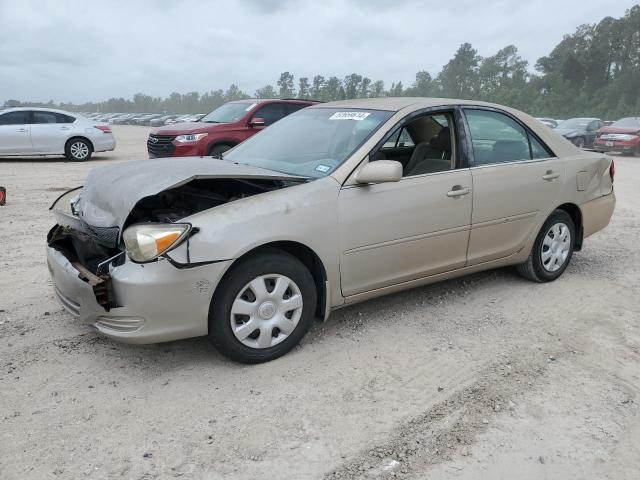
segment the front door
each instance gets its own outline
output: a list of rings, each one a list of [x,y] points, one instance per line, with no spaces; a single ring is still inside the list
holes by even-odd
[[[415,150],[406,163],[404,177],[398,182],[363,185],[345,185],[339,195],[339,229],[341,254],[340,265],[342,291],[344,297],[464,267],[466,259],[472,207],[471,174],[469,168],[457,168],[455,140],[452,136],[452,115],[421,116],[406,126]],[[388,150],[382,158],[393,161]],[[372,152],[371,159],[380,158],[379,152]]]
[[[0,154],[27,154],[31,153],[32,149],[30,134],[30,127],[28,119],[28,111],[13,111],[0,114]]]

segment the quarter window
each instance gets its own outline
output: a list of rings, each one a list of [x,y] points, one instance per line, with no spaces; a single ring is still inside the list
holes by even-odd
[[[532,136],[517,122],[505,114],[486,110],[468,109],[465,113],[471,136],[475,166],[498,163],[505,163],[518,161],[551,157],[553,155],[538,141]]]
[[[13,111],[15,112],[10,112],[0,115],[0,125],[19,125],[28,124],[27,116],[27,111]]]

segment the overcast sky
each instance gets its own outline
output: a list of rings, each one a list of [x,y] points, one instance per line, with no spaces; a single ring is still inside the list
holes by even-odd
[[[471,42],[482,56],[492,55],[503,46],[514,44],[531,64],[547,53],[567,34],[583,23],[594,23],[606,16],[620,17],[636,2],[632,0],[564,0],[552,2],[547,0],[457,0],[437,1],[403,0],[149,0],[127,1],[49,0],[0,0],[0,103],[7,99],[78,102],[130,96],[139,92],[165,97],[172,92],[204,91],[227,87],[233,82],[249,94],[269,83],[275,85],[280,72],[288,70],[297,77],[319,74],[342,77],[354,72],[389,83],[400,80],[408,86],[419,69],[436,74],[463,42]]]

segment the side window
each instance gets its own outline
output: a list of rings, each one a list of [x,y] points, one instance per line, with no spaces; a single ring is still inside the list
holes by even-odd
[[[67,124],[75,122],[75,118],[71,116],[59,113],[54,113],[54,114],[56,118],[56,123],[63,124]]]
[[[13,112],[9,112],[4,114],[0,114],[0,125],[22,125],[28,123],[28,111],[15,111]]]
[[[296,104],[292,103],[290,104],[286,104],[286,115],[288,115],[304,108],[310,105],[305,104]]]
[[[415,145],[408,132],[406,128],[402,128],[400,132],[399,136],[397,140],[397,147],[410,147]]]
[[[551,152],[537,140],[533,136],[529,135],[529,140],[531,145],[531,149],[532,159],[541,159],[554,157],[554,154]]]
[[[446,114],[439,114],[435,115],[426,115],[416,118],[396,130],[385,143],[385,144],[369,156],[372,161],[384,159],[400,161],[403,166],[403,177],[408,177],[451,170],[455,168],[453,125],[450,115]]]
[[[504,163],[531,159],[528,136],[523,127],[506,115],[496,112],[483,110],[467,109],[465,113],[471,136],[475,165],[481,165],[497,163]]]
[[[285,109],[285,105],[281,103],[272,103],[261,108],[255,113],[254,113],[253,117],[263,118],[265,122],[265,126],[267,126],[278,121],[286,115]]]
[[[53,124],[57,123],[56,114],[52,112],[38,111],[32,111],[32,124]]]

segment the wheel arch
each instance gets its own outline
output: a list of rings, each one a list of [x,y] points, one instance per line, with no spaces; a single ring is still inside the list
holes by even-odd
[[[266,243],[255,247],[245,252],[234,261],[228,268],[219,284],[224,280],[224,276],[230,271],[237,262],[246,258],[265,251],[279,250],[287,253],[293,256],[303,263],[309,270],[314,280],[317,294],[316,316],[322,319],[326,318],[330,310],[328,299],[329,293],[329,289],[327,284],[328,278],[324,264],[320,258],[314,250],[300,242],[288,240],[279,240]]]
[[[574,247],[575,251],[580,251],[582,246],[584,233],[583,228],[583,223],[582,212],[579,206],[575,204],[571,203],[565,203],[558,206],[557,209],[565,211],[572,219],[574,224],[576,235],[574,243]]]
[[[229,139],[218,139],[209,144],[207,148],[207,154],[209,154],[214,147],[222,145],[228,146],[232,148],[236,146],[239,142],[237,140]]]
[[[88,137],[80,135],[73,135],[66,140],[64,145],[65,151],[70,143],[71,142],[77,139],[85,141],[89,146],[92,152],[95,152],[95,148],[93,143]]]

